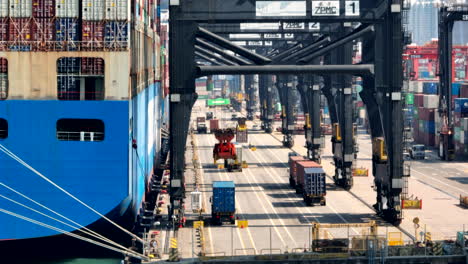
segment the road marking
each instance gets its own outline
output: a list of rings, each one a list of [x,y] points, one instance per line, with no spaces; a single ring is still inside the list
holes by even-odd
[[[244,241],[238,228],[235,229],[237,229],[237,233],[239,237],[239,240],[242,246],[242,248],[246,248],[245,245]],[[247,229],[248,235],[254,249],[255,249],[256,252],[257,250],[249,229]],[[219,169],[218,171],[218,176],[219,174],[220,178],[224,179],[224,177],[222,175],[226,176],[227,180],[229,180],[229,178],[225,170],[224,173],[221,173]],[[240,205],[240,203],[235,203],[237,204],[236,209],[241,215],[242,213],[242,209]],[[217,141],[210,137],[211,144],[214,145],[215,142]]]
[[[327,207],[333,211],[340,219],[346,223],[350,223],[340,215],[332,206],[327,203]],[[278,160],[279,160],[282,165],[287,168],[287,167],[277,155],[272,151],[268,147],[268,151]],[[281,178],[281,176],[274,170],[270,170],[279,177]],[[309,207],[305,207],[306,210],[310,213],[312,214],[311,210]],[[353,228],[351,229],[357,233],[355,234],[360,234]],[[316,219],[319,224],[321,222],[316,218],[314,217],[314,219]]]
[[[203,165],[201,162],[202,157],[198,148],[198,145],[197,146],[197,154],[199,158],[201,165],[199,168],[200,174],[200,178],[201,186],[205,185],[204,184],[204,174]],[[211,228],[207,228],[210,241],[210,246],[211,252],[215,252],[214,249],[213,241],[212,237]],[[202,192],[202,196],[204,201],[206,206],[208,201],[206,198],[205,192]],[[195,137],[195,141],[196,139],[198,144],[198,135],[198,133],[197,136]]]

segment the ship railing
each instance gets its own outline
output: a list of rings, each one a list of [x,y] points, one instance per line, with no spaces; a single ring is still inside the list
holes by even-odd
[[[79,132],[69,131],[58,131],[57,134],[57,138],[62,141],[86,141],[90,142],[97,141],[103,141],[104,139],[104,133],[100,132],[93,132],[83,131]]]
[[[73,52],[96,51],[102,52],[103,51],[114,51],[112,52],[121,51],[129,51],[129,41],[127,40],[125,41],[0,41],[0,51],[28,52],[31,51],[41,51],[45,52],[50,51],[61,52]]]

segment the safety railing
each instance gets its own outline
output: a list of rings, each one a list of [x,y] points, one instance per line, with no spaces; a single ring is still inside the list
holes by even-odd
[[[107,51],[111,52],[120,51],[129,51],[129,41],[103,41],[35,41],[0,41],[0,50],[3,51],[28,52],[31,51],[42,51],[46,52],[48,51],[52,52],[69,51],[77,52],[84,51],[96,51],[103,52]]]
[[[61,131],[57,131],[57,139],[61,141],[79,141],[96,142],[103,141],[104,139],[104,133],[100,132],[79,132]]]

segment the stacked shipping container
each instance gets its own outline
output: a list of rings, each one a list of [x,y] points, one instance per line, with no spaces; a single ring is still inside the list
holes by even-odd
[[[0,100],[3,100],[7,98],[8,78],[8,62],[6,59],[2,58],[0,58]]]
[[[409,104],[408,111],[413,111],[413,136],[415,143],[423,144],[430,147],[437,147],[439,144],[439,135],[441,126],[441,122],[438,110],[439,106],[438,83],[428,82],[410,82],[410,92],[414,93],[412,100],[407,98],[407,104]],[[452,107],[454,130],[454,137],[456,157],[468,156],[468,83],[453,83],[451,88],[452,98]]]
[[[129,27],[128,18],[129,1],[124,0],[22,0],[5,0],[0,2],[0,50],[27,51],[39,50],[43,51],[52,50],[67,50],[71,51],[83,49],[87,50],[91,49],[96,50],[106,48],[111,50],[128,48]]]
[[[454,110],[453,114],[454,128],[454,135],[455,151],[456,157],[461,158],[468,156],[468,83],[458,85],[459,90],[459,94],[460,98],[454,99]]]
[[[413,100],[409,99],[407,100],[407,104],[413,102],[413,107],[408,107],[409,111],[412,111],[414,115],[413,122],[413,137],[415,142],[429,146],[436,146],[436,133],[435,114],[439,105],[438,88],[438,83],[428,82],[419,84],[415,87],[411,87],[409,88],[415,92]]]

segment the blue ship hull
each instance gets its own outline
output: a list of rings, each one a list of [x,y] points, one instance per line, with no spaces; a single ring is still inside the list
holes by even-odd
[[[0,101],[0,117],[8,121],[9,132],[6,139],[0,139],[0,143],[52,181],[98,211],[127,228],[131,228],[144,199],[148,181],[158,160],[160,145],[160,131],[164,115],[164,99],[162,99],[159,84],[154,84],[141,91],[137,96],[128,101],[66,101],[12,100]],[[0,182],[7,185],[82,225],[92,227],[94,231],[106,234],[123,241],[130,241],[130,237],[104,221],[101,217],[78,203],[5,154],[0,151]],[[43,243],[37,243],[38,239],[45,241],[68,241],[75,244],[76,238],[66,239],[58,232],[0,213],[0,251],[10,252],[8,248],[27,245],[33,241],[36,247]],[[57,139],[56,131],[57,121],[64,118],[97,119],[103,121],[105,128],[103,142],[68,141],[61,141]],[[61,224],[1,198],[0,207],[13,212],[56,227],[69,232],[79,232],[74,228]],[[18,195],[0,186],[0,194],[39,210],[39,208]]]

